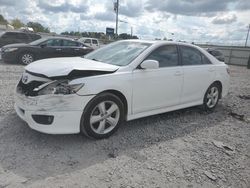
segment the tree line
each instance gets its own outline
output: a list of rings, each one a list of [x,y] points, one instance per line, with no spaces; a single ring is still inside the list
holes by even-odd
[[[101,39],[107,39],[108,37],[105,33],[101,32],[78,32],[72,31],[68,32],[70,31],[64,31],[66,32],[62,32],[61,35],[73,36],[80,37],[96,38]],[[138,37],[134,35],[132,37],[130,34],[124,33],[122,33],[117,36],[118,37],[112,36],[112,38],[121,39],[138,39]]]
[[[8,24],[12,25],[15,29],[20,29],[22,27],[28,27],[33,28],[34,32],[41,32],[48,33],[50,32],[49,28],[44,26],[38,22],[29,22],[26,24],[22,22],[22,21],[17,18],[14,19],[10,21],[10,22],[5,19],[1,14],[0,17],[0,25],[4,25]]]
[[[22,27],[28,27],[33,28],[34,32],[39,32],[50,33],[50,29],[49,28],[42,25],[41,23],[37,22],[28,22],[27,24],[23,23],[20,19],[16,18],[10,21],[10,22],[6,19],[0,14],[0,25],[4,25],[8,24],[12,25],[15,29],[19,29]],[[105,33],[101,32],[82,32],[68,31],[64,31],[66,32],[62,32],[61,35],[73,36],[80,37],[85,37],[102,39],[107,40],[108,38]],[[112,38],[119,39],[138,39],[138,37],[134,35],[134,36],[129,35],[131,34],[123,33],[122,33],[117,36],[112,36]]]

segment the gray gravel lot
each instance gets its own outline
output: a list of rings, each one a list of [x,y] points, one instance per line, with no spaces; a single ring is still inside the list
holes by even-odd
[[[125,123],[114,136],[104,140],[91,140],[81,135],[46,135],[32,130],[16,116],[13,107],[13,90],[23,70],[23,66],[4,64],[0,62],[0,187],[250,187],[250,71],[243,67],[231,66],[231,86],[229,95],[221,101],[215,111],[211,113],[203,112],[200,107],[195,107],[145,118]]]

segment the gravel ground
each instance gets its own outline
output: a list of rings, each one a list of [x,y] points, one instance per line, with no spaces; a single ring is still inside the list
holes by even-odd
[[[0,62],[0,187],[133,187],[246,187],[250,187],[250,71],[243,67],[231,66],[231,88],[228,96],[221,101],[215,111],[211,113],[205,113],[198,107],[191,108],[140,119],[125,123],[114,136],[104,140],[92,140],[80,135],[50,135],[42,134],[32,130],[17,117],[13,109],[13,90],[23,70],[23,66],[15,65],[7,65]]]

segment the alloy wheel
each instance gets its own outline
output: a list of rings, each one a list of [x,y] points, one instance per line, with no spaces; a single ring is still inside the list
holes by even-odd
[[[206,99],[206,103],[207,107],[211,109],[212,108],[215,106],[216,106],[217,103],[219,98],[219,91],[217,87],[213,86],[214,87],[211,87],[207,94]]]
[[[33,59],[34,60],[32,55],[30,54],[24,54],[21,59],[23,64],[26,64],[27,65],[31,63],[32,61],[33,63]]]
[[[93,131],[98,134],[106,134],[112,131],[117,125],[119,121],[120,115],[120,111],[118,106],[115,102],[111,101],[103,101],[101,102],[93,108],[93,110],[90,116],[90,126]]]

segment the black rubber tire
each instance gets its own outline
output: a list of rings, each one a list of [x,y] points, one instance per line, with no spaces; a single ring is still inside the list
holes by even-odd
[[[206,111],[211,111],[215,109],[220,99],[221,94],[222,90],[221,92],[221,87],[218,85],[220,84],[214,83],[210,85],[205,94],[203,100],[203,109]],[[207,96],[209,92],[212,87],[217,87],[217,88],[219,92],[218,100],[217,101],[214,107],[211,108],[207,106],[207,100],[206,102]]]
[[[20,54],[19,58],[19,62],[24,65],[29,65],[27,64],[22,61],[22,57],[26,54],[28,54],[32,56],[33,57],[33,61],[31,62],[35,61],[35,57],[33,53],[29,52],[24,52]]]
[[[120,98],[113,94],[104,92],[100,94],[95,97],[89,102],[85,108],[81,118],[80,129],[83,134],[91,138],[100,139],[107,138],[116,132],[117,130],[123,122],[124,120],[124,105],[120,99]],[[92,111],[96,106],[97,105],[103,101],[111,101],[116,103],[119,108],[120,112],[120,117],[118,122],[116,126],[113,130],[106,134],[98,134],[92,130],[91,126],[90,125],[90,116]]]

